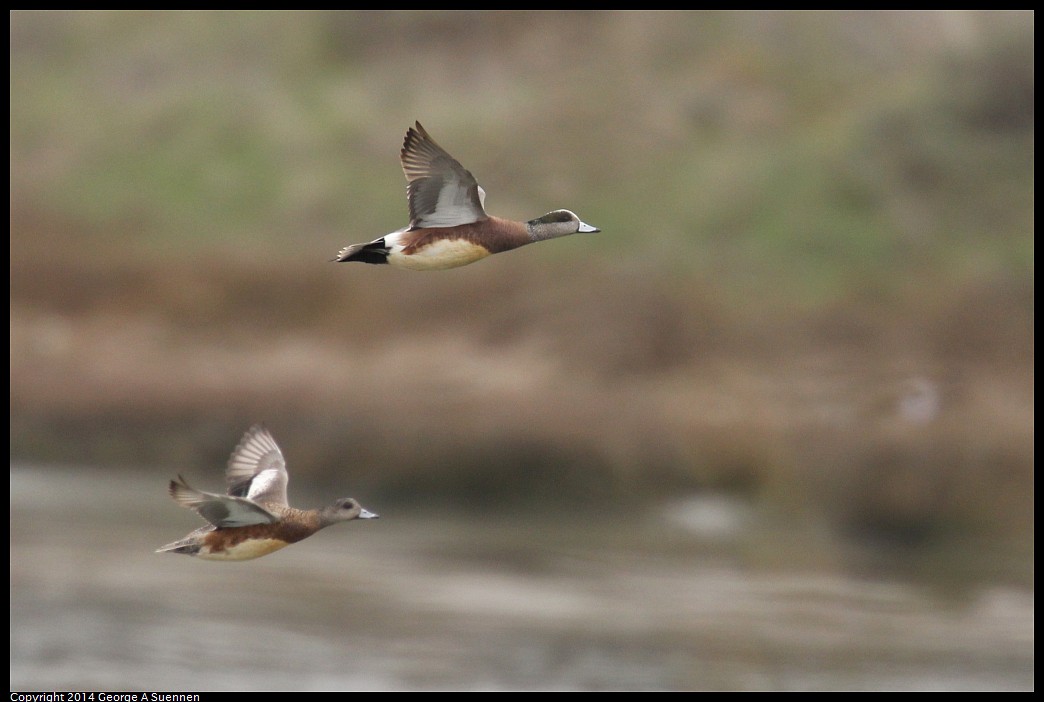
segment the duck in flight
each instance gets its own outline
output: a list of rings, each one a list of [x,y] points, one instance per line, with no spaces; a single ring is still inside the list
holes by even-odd
[[[322,509],[301,510],[289,506],[287,500],[288,476],[282,452],[267,429],[260,425],[255,425],[248,430],[232,453],[226,469],[227,494],[208,493],[191,488],[180,475],[169,483],[168,493],[180,505],[194,510],[209,523],[179,540],[159,548],[156,552],[173,552],[211,560],[246,560],[261,557],[305,538],[334,523],[358,519],[371,519],[379,516],[363,508],[353,498],[342,498]]]
[[[339,262],[356,261],[374,264],[386,264],[412,270],[440,270],[463,266],[493,254],[517,248],[530,243],[574,234],[600,232],[598,228],[585,223],[569,210],[559,209],[527,222],[521,222],[488,215],[484,208],[485,193],[472,174],[433,140],[417,121],[415,127],[408,128],[400,154],[401,163],[408,183],[407,192],[410,220],[408,226],[369,242],[344,247],[334,260]]]

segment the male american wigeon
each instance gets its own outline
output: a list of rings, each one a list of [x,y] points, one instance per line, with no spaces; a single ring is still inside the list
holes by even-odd
[[[484,208],[485,193],[472,174],[433,140],[419,122],[408,130],[399,156],[408,183],[407,192],[410,220],[408,226],[367,243],[351,245],[342,249],[334,261],[358,261],[416,270],[441,270],[469,264],[492,254],[517,248],[530,243],[579,233],[600,232],[597,228],[583,222],[570,210],[558,209],[525,223],[488,215]]]
[[[231,455],[226,471],[227,495],[208,493],[191,488],[180,475],[169,483],[169,494],[181,506],[196,510],[209,524],[194,531],[182,539],[162,547],[156,552],[174,552],[212,560],[245,560],[260,557],[303,539],[334,523],[356,519],[371,519],[379,516],[361,507],[353,498],[343,498],[322,509],[303,510],[289,507],[287,501],[288,476],[283,455],[270,433],[263,426],[255,425],[248,430]]]

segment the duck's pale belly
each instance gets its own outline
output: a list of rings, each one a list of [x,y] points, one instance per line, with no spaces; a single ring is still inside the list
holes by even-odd
[[[402,248],[397,246],[389,252],[387,262],[392,266],[414,270],[439,270],[462,266],[486,257],[490,255],[490,251],[484,247],[465,240],[438,240],[407,256],[402,254]]]
[[[251,539],[228,547],[222,550],[213,551],[208,547],[202,549],[195,555],[199,558],[209,560],[229,560],[233,561],[254,559],[268,554],[287,546],[288,542],[277,539]]]

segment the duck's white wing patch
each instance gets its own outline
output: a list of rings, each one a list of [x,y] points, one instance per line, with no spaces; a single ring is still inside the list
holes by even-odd
[[[418,122],[415,127],[408,129],[400,155],[402,166],[408,182],[407,193],[411,228],[449,227],[472,223],[485,217],[484,203],[485,195],[472,174],[432,139]]]
[[[279,505],[287,505],[287,488],[288,476],[283,455],[271,434],[261,425],[253,425],[244,435],[230,457],[226,471],[226,480],[228,487],[228,495],[236,497],[244,497],[250,500]]]
[[[450,227],[473,223],[487,216],[480,202],[479,188],[472,178],[469,184],[451,174],[442,174],[415,181],[407,187],[410,206],[411,228],[420,228]]]
[[[246,498],[205,492],[191,487],[180,475],[178,481],[171,481],[169,491],[172,498],[181,506],[195,510],[207,521],[216,527],[222,528],[274,523],[279,521],[279,517],[264,507]]]

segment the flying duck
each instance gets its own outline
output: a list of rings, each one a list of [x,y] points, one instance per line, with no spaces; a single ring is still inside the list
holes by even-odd
[[[356,261],[374,264],[386,264],[412,270],[440,270],[462,266],[494,254],[535,242],[574,234],[600,232],[598,228],[585,223],[569,210],[559,209],[527,222],[521,222],[488,215],[484,208],[485,193],[472,174],[432,139],[420,123],[407,130],[399,157],[408,183],[407,192],[410,220],[408,226],[367,243],[350,245],[342,249],[334,260],[339,262]]]
[[[227,494],[208,493],[192,488],[180,475],[169,483],[168,492],[179,505],[195,510],[209,523],[179,540],[159,548],[156,552],[173,552],[211,560],[246,560],[260,557],[308,537],[325,527],[338,522],[379,517],[351,498],[342,498],[322,509],[303,510],[290,507],[287,501],[288,476],[282,452],[266,428],[255,424],[245,434],[232,453],[226,469]]]

